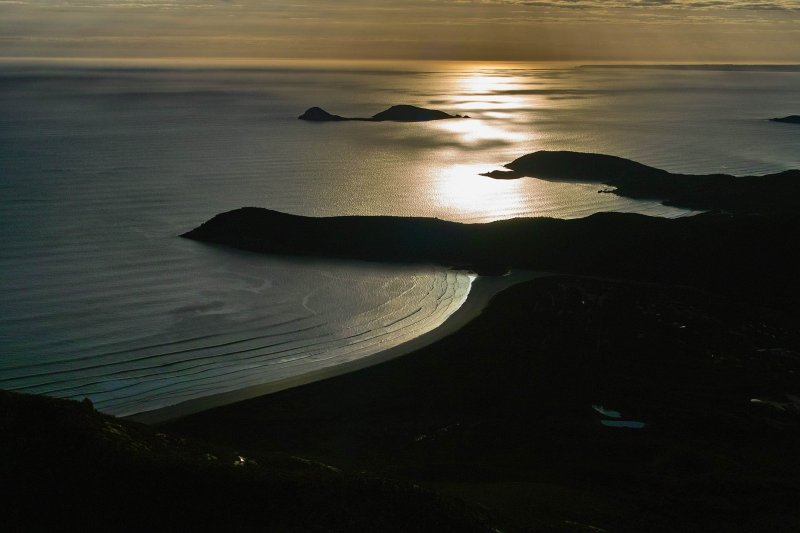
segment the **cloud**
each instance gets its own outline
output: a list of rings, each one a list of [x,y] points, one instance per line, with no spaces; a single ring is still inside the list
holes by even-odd
[[[392,59],[551,60],[665,59],[670,60],[800,60],[800,0],[403,0],[306,0],[299,2],[259,0],[0,0],[0,55],[13,56],[69,55],[90,57],[123,55],[141,57],[267,57]]]
[[[545,8],[576,9],[621,9],[664,8],[693,9],[762,10],[800,12],[800,3],[796,0],[777,0],[766,2],[761,2],[730,0],[626,0],[485,0],[481,3],[488,3]]]

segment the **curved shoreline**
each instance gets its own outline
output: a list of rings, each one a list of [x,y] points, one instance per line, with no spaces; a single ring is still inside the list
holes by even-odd
[[[504,276],[479,276],[472,282],[464,303],[437,327],[405,342],[365,357],[276,381],[194,399],[187,400],[173,405],[129,415],[122,418],[148,424],[156,424],[225,405],[323,380],[382,363],[407,354],[432,344],[458,331],[482,312],[494,295],[513,285],[540,277],[552,275],[544,272],[521,270],[515,270]]]

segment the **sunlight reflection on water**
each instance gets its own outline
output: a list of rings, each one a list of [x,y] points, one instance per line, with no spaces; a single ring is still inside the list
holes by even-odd
[[[525,134],[494,125],[488,121],[477,118],[468,118],[470,119],[440,121],[435,124],[442,132],[454,134],[465,144],[470,144],[493,139],[497,139],[506,142],[513,142],[533,139],[536,136],[532,134]]]
[[[525,199],[523,192],[524,184],[523,180],[494,180],[478,174],[487,170],[486,165],[464,164],[456,164],[443,168],[439,173],[435,185],[435,193],[437,202],[451,213],[452,218],[472,217],[490,214],[494,218],[504,218],[507,214],[517,212],[524,207]]]

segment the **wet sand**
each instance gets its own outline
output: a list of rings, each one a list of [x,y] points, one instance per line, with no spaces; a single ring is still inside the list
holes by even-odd
[[[225,405],[323,380],[382,363],[413,352],[440,340],[456,332],[475,318],[479,316],[494,295],[511,286],[529,280],[550,275],[549,273],[526,270],[515,270],[503,276],[478,276],[472,283],[465,303],[445,320],[440,326],[409,341],[366,357],[285,379],[191,400],[149,411],[134,414],[124,418],[149,424],[155,424]]]

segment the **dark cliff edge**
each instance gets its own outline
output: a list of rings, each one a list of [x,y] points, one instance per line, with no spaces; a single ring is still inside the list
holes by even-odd
[[[796,302],[800,293],[800,279],[793,271],[800,257],[795,240],[800,231],[800,214],[788,214],[767,216],[706,214],[677,219],[668,219],[621,213],[600,213],[582,219],[566,220],[543,218],[514,219],[482,224],[464,224],[426,218],[382,217],[340,217],[318,218],[297,216],[259,208],[242,208],[218,215],[182,237],[221,244],[256,252],[391,262],[431,263],[489,273],[501,272],[508,268],[526,268],[565,273],[692,285],[729,292],[735,287],[735,292],[762,300],[776,302]]]
[[[484,175],[498,179],[514,179],[528,176],[553,181],[601,183],[616,188],[612,192],[621,196],[638,199],[656,199],[667,205],[700,210],[716,210],[740,213],[772,213],[776,211],[798,212],[796,199],[800,193],[800,170],[792,170],[761,176],[747,176],[741,177],[724,174],[694,175],[673,173],[619,157],[602,154],[561,151],[539,151],[521,157],[506,165],[508,172],[496,171]]]
[[[789,116],[777,118],[773,118],[769,119],[770,121],[777,122],[795,124],[800,124],[800,115],[789,115]]]
[[[361,118],[357,117],[353,118],[334,115],[318,107],[312,107],[305,111],[298,119],[315,122],[361,121],[372,122],[394,121],[395,122],[419,122],[448,119],[465,118],[470,117],[459,115],[452,115],[442,111],[430,109],[409,105],[395,105],[368,118]]]
[[[96,412],[88,401],[79,402],[0,391],[0,475],[5,489],[0,504],[5,531],[438,531],[488,531],[477,514],[459,502],[441,497],[407,483],[369,475],[343,472],[293,453],[245,452],[238,448],[187,439],[144,425]]]

